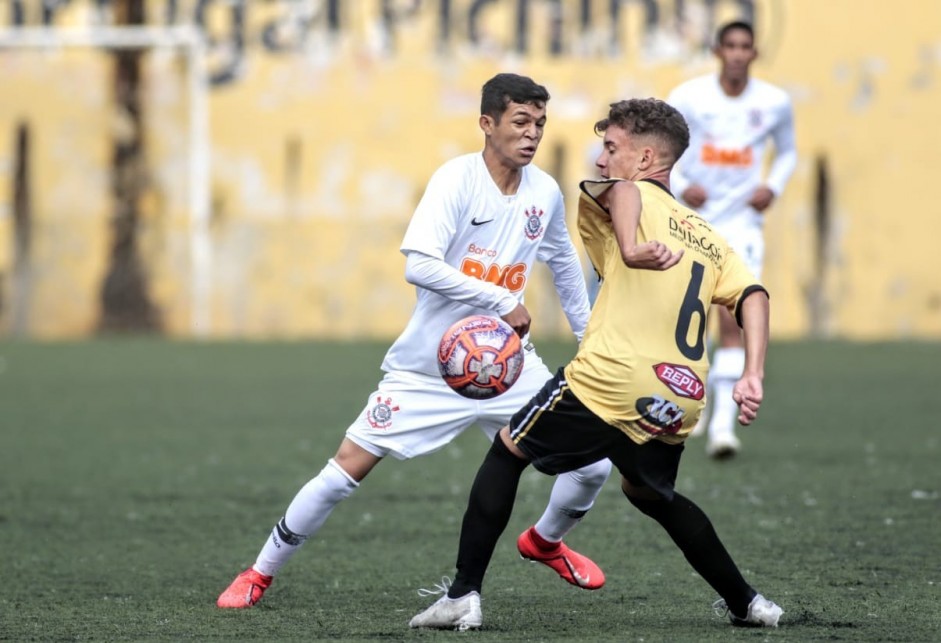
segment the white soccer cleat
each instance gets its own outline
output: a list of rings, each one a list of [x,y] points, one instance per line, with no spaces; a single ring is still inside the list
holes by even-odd
[[[706,449],[707,455],[714,459],[720,460],[732,458],[737,454],[741,447],[739,439],[732,433],[725,433],[709,437]]]
[[[783,613],[783,609],[772,601],[765,598],[758,593],[752,600],[748,607],[746,618],[740,618],[734,615],[728,608],[725,600],[721,599],[715,602],[713,606],[718,615],[727,614],[733,626],[748,627],[778,627],[778,622]]]
[[[449,629],[463,631],[480,628],[482,624],[482,613],[480,603],[480,596],[478,592],[472,592],[459,598],[451,599],[446,594],[422,612],[412,618],[408,625],[412,628],[422,628]]]

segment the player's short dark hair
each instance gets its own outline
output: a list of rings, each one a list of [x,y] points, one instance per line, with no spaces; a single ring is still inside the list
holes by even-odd
[[[482,85],[480,115],[488,115],[498,122],[507,108],[510,102],[525,104],[544,105],[550,98],[548,90],[528,77],[510,73],[499,73]]]
[[[664,145],[664,150],[672,157],[671,164],[677,161],[689,145],[689,129],[684,117],[676,108],[661,100],[655,98],[622,100],[611,104],[608,116],[595,124],[594,130],[599,135],[612,125],[620,127],[632,135],[639,136],[651,136]]]
[[[748,33],[753,43],[754,43],[755,36],[753,27],[750,23],[739,20],[724,23],[717,29],[715,41],[715,46],[721,46],[725,37],[729,32],[737,30],[742,30]]]

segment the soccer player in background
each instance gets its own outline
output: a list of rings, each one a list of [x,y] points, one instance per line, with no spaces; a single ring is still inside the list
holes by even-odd
[[[720,63],[720,72],[692,79],[676,87],[666,100],[683,114],[690,129],[690,146],[673,170],[671,180],[675,192],[687,206],[694,209],[727,239],[733,249],[742,256],[754,275],[761,278],[764,255],[763,225],[765,213],[776,197],[781,194],[796,165],[796,153],[791,99],[783,90],[762,80],[750,77],[749,68],[758,55],[752,26],[744,22],[731,22],[719,28],[713,50]],[[709,404],[694,435],[708,430],[707,454],[718,459],[734,456],[742,446],[735,432],[736,405],[731,396],[732,389],[744,366],[744,345],[738,325],[726,309],[719,307],[719,346],[714,350],[709,383]],[[764,169],[769,140],[773,145],[774,157],[766,176]]]
[[[483,578],[497,542],[510,517],[520,476],[530,462],[544,474],[559,474],[607,457],[620,472],[626,499],[664,528],[695,570],[722,597],[714,606],[727,612],[733,624],[776,627],[783,610],[756,592],[743,578],[702,509],[674,489],[684,442],[701,412],[708,365],[705,348],[706,310],[711,303],[727,307],[741,323],[745,332],[746,366],[733,391],[742,424],[752,423],[762,402],[764,366],[768,337],[769,303],[767,293],[741,259],[699,215],[678,203],[670,192],[670,169],[689,144],[688,130],[681,113],[663,101],[634,99],[612,104],[607,117],[594,126],[605,137],[597,163],[604,181],[582,181],[579,208],[579,232],[602,282],[585,334],[574,358],[502,428],[478,471],[462,523],[455,580],[444,596],[411,620],[410,627],[474,629],[483,625],[480,598]]]
[[[300,489],[262,547],[254,564],[240,574],[217,599],[221,608],[249,608],[259,601],[279,570],[324,523],[336,505],[355,491],[371,470],[388,454],[403,460],[438,451],[475,422],[491,440],[517,410],[552,376],[526,337],[532,320],[522,298],[534,263],[541,260],[549,265],[564,313],[576,337],[581,340],[590,312],[583,271],[565,223],[563,196],[555,180],[532,163],[545,130],[548,91],[532,79],[514,74],[499,74],[483,84],[479,124],[484,136],[484,151],[454,158],[435,171],[412,217],[400,249],[406,256],[405,280],[416,286],[417,304],[406,327],[388,351],[381,366],[385,374],[344,437],[336,453],[318,474]],[[446,328],[472,313],[499,316],[520,334],[526,347],[523,372],[510,391],[489,400],[464,399],[449,388],[438,373],[437,346]],[[523,557],[546,564],[568,582],[589,590],[604,584],[604,573],[589,559],[568,548],[561,540],[591,507],[610,471],[610,463],[601,459],[556,479],[547,508],[538,522],[518,537],[518,548]]]

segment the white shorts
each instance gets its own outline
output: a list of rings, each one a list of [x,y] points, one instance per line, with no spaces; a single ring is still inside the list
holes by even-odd
[[[742,258],[756,279],[761,279],[765,248],[763,230],[760,225],[745,223],[740,219],[736,219],[726,224],[713,224],[714,228],[726,239],[729,244]]]
[[[346,437],[377,457],[393,456],[402,460],[434,452],[444,447],[475,422],[491,441],[514,413],[524,406],[552,375],[541,359],[532,348],[525,351],[524,367],[519,379],[508,391],[492,399],[480,401],[462,397],[449,388],[440,377],[406,372],[388,372],[378,384],[378,389],[370,395],[365,408],[346,433]]]

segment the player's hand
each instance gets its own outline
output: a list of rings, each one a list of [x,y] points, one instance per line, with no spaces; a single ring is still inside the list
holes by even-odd
[[[707,199],[707,194],[705,190],[701,185],[693,184],[688,187],[681,195],[685,203],[692,208],[697,208],[703,205]]]
[[[681,249],[677,252],[671,251],[669,247],[661,242],[653,240],[636,246],[628,252],[624,258],[625,264],[630,268],[662,271],[671,268],[679,262],[685,252]]]
[[[759,376],[746,373],[738,380],[734,386],[732,395],[734,400],[739,406],[739,412],[738,419],[739,423],[746,426],[752,423],[757,417],[758,411],[763,399],[763,385],[762,380]]]
[[[528,311],[522,304],[518,304],[516,308],[509,313],[501,317],[506,322],[514,329],[521,338],[526,335],[529,331],[531,323],[531,317]]]
[[[759,212],[762,212],[770,206],[775,197],[774,192],[766,186],[761,186],[755,190],[755,191],[748,203],[752,207]]]

